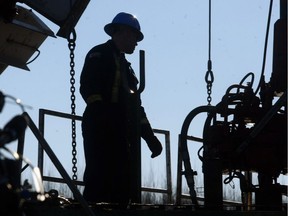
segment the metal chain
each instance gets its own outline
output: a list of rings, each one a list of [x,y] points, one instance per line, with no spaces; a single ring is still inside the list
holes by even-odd
[[[214,80],[214,76],[212,70],[211,52],[211,0],[209,0],[209,38],[208,55],[208,60],[207,67],[208,69],[205,76],[205,80],[207,85],[207,99],[208,105],[211,105],[212,97],[211,98],[212,90],[212,85]]]
[[[76,107],[75,102],[76,97],[75,96],[75,85],[74,87],[75,81],[75,77],[74,79],[75,74],[74,65],[75,67],[74,56],[74,52],[76,45],[76,34],[75,29],[73,29],[68,40],[68,45],[70,52],[70,80],[71,88],[70,86],[71,98],[70,96],[71,102],[71,113],[72,115],[76,115],[75,111]],[[73,175],[72,176],[72,180],[77,180],[77,161],[76,136],[76,122],[75,118],[72,118],[71,122],[72,132],[72,171]]]
[[[212,62],[209,58],[208,63],[208,69],[205,76],[205,80],[207,85],[206,84],[207,90],[207,96],[208,94],[207,99],[208,105],[211,105],[212,97],[211,98],[212,91],[212,87],[214,79],[213,71],[211,70],[212,66]]]

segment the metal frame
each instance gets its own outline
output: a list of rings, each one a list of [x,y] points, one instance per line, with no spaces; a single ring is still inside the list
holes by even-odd
[[[170,132],[165,130],[155,129],[153,129],[153,132],[159,134],[164,134],[165,136],[165,146],[166,164],[166,185],[167,183],[166,189],[162,189],[152,188],[142,187],[142,191],[158,193],[166,193],[167,195],[168,200],[168,204],[172,204],[172,184],[171,163],[170,144]]]
[[[166,176],[167,188],[165,189],[151,188],[145,187],[141,187],[141,191],[157,193],[163,193],[167,194],[167,196],[169,204],[172,204],[172,184],[171,165],[170,142],[170,132],[165,130],[155,129],[153,129],[153,132],[159,134],[163,134],[165,137],[165,144],[166,166]],[[69,119],[74,119],[78,121],[82,121],[82,117],[81,116],[73,115],[65,113],[44,109],[39,109],[39,129],[40,133],[44,136],[45,126],[45,115],[55,116],[57,117]],[[38,167],[40,168],[43,181],[46,181],[62,183],[67,183],[66,179],[47,176],[43,176],[43,167],[44,151],[43,147],[39,142],[38,149]],[[84,186],[84,185],[83,181],[73,181],[74,184]],[[52,162],[54,163],[53,159]]]
[[[71,179],[66,171],[56,156],[43,136],[43,135],[36,126],[35,124],[28,114],[28,113],[24,112],[22,115],[26,120],[28,126],[31,130],[39,142],[39,146],[45,151],[61,175],[65,181],[65,182],[69,187],[75,197],[79,202],[84,209],[87,214],[91,216],[96,216],[95,215],[92,210],[88,205],[86,201],[81,194],[75,185],[75,184]],[[22,146],[20,148],[23,152],[24,148],[24,139],[21,139],[18,144]],[[24,137],[25,136],[21,137],[24,138]]]

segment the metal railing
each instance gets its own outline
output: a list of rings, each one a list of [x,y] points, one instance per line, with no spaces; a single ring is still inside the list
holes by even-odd
[[[51,148],[43,136],[43,135],[39,130],[33,121],[28,114],[28,113],[24,112],[22,115],[26,120],[28,126],[31,130],[34,135],[37,139],[41,147],[47,154],[57,169],[72,192],[74,196],[79,202],[84,209],[87,214],[87,215],[91,216],[95,216],[95,215],[91,208],[89,208],[88,204],[81,194],[68,174],[59,160],[56,156]],[[23,154],[24,148],[24,135],[19,139],[18,146],[18,153]]]
[[[165,136],[165,146],[166,164],[166,189],[161,189],[153,188],[141,187],[142,191],[160,193],[166,193],[167,195],[167,200],[168,204],[172,204],[172,182],[171,165],[171,161],[170,142],[170,132],[165,130],[153,129],[153,132],[157,134],[164,134]]]
[[[167,194],[167,200],[168,204],[172,204],[172,185],[171,164],[170,141],[170,132],[166,130],[154,129],[153,128],[153,132],[157,134],[163,134],[165,137],[165,142],[166,176],[166,184],[167,184],[165,189],[155,188],[143,187],[142,186],[141,191],[156,193],[162,193]],[[69,119],[73,119],[73,118],[78,121],[82,121],[82,117],[80,116],[54,111],[45,109],[40,109],[39,112],[39,129],[40,133],[44,136],[45,126],[45,116],[48,115],[63,118]],[[38,167],[40,168],[42,176],[43,181],[55,182],[60,183],[67,183],[65,179],[56,177],[47,176],[43,175],[44,165],[44,151],[43,147],[42,147],[39,142],[38,149]],[[72,182],[76,185],[84,186],[84,182],[82,181],[74,181]],[[51,159],[53,163],[55,162]]]

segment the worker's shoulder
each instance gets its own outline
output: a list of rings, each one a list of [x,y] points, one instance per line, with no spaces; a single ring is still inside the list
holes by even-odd
[[[92,49],[91,48],[87,55],[88,58],[100,58],[104,56],[111,55],[112,51],[111,47],[108,42],[104,43],[94,46]]]

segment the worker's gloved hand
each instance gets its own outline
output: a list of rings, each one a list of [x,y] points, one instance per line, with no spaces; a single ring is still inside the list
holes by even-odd
[[[157,138],[156,136],[152,136],[150,139],[146,140],[148,146],[151,152],[152,152],[151,157],[152,158],[154,158],[160,155],[162,151],[162,146],[160,142]]]

